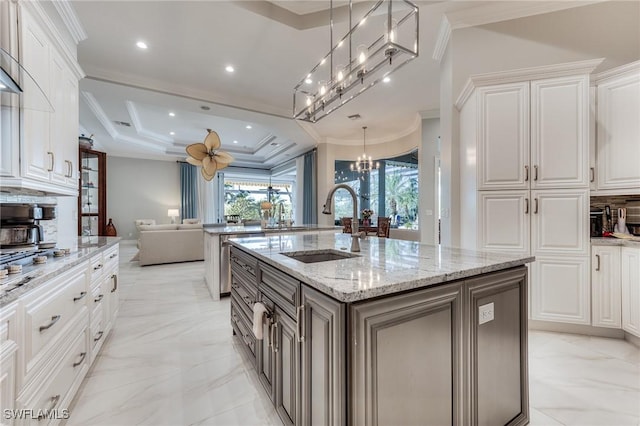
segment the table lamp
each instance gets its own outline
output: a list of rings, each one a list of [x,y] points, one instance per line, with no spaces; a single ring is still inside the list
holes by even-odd
[[[177,209],[168,209],[168,214],[167,212],[168,217],[171,217],[171,223],[174,224],[175,224],[175,218],[179,216],[179,210]]]

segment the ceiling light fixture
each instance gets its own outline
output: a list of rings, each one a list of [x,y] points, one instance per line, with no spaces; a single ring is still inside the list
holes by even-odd
[[[217,133],[207,128],[208,133],[203,143],[190,144],[185,148],[189,156],[185,160],[190,164],[197,166],[202,166],[201,173],[205,180],[211,181],[215,175],[217,171],[226,168],[234,159],[231,155],[226,152],[220,151],[221,143],[220,139]]]
[[[169,112],[169,116],[171,117],[175,117],[175,113],[173,112]]]
[[[174,134],[175,136],[175,132],[171,131],[169,134],[173,136]]]
[[[234,140],[233,143],[236,144],[239,142],[236,140]]]
[[[333,0],[330,2],[330,52],[294,87],[293,115],[295,119],[311,122],[316,122],[376,84],[390,74],[418,56],[419,36],[419,18],[418,7],[409,0],[380,0],[352,27],[352,0],[349,0],[349,31],[334,47],[333,40]],[[308,80],[318,82],[310,88]],[[361,25],[367,19],[367,25]]]
[[[250,125],[246,125],[246,129],[252,129],[252,126]]]
[[[137,47],[141,49],[147,49],[148,47],[146,43],[142,41],[138,41],[136,44]]]
[[[383,82],[385,83],[389,83],[391,81],[390,77],[386,76],[388,77],[384,77]]]
[[[229,65],[228,64],[225,68],[226,72],[231,73],[233,73],[235,70],[233,66]]]
[[[363,156],[357,158],[357,161],[351,164],[350,167],[351,170],[363,173],[371,172],[373,170],[379,168],[379,162],[374,163],[371,156],[367,157],[366,152],[366,131],[367,127],[363,125]]]

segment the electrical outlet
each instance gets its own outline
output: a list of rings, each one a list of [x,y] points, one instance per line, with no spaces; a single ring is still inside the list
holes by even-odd
[[[492,302],[481,306],[479,306],[478,311],[479,316],[478,320],[480,325],[491,321],[494,320],[494,303]]]

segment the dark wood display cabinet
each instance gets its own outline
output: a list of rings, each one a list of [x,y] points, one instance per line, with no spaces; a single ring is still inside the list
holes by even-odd
[[[103,236],[106,223],[106,153],[80,147],[79,152],[80,178],[80,184],[78,202],[78,236]]]

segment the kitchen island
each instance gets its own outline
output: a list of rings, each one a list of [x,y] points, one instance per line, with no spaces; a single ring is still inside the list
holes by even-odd
[[[350,235],[325,233],[314,235],[285,235],[230,240],[232,273],[231,325],[285,425],[362,425],[527,424],[529,420],[527,354],[527,264],[533,257],[441,248],[408,241],[373,238],[361,240],[359,253],[349,253]],[[252,330],[253,307],[258,301],[266,307],[266,318],[262,325],[262,339],[257,339]]]
[[[293,233],[313,233],[322,231],[339,232],[339,228],[330,226],[310,225],[280,226],[276,225],[268,227],[218,224],[205,224],[203,228],[204,232],[204,247],[205,281],[213,300],[219,300],[221,295],[228,295],[230,290],[229,248],[226,241],[231,237],[242,236],[260,236]]]

